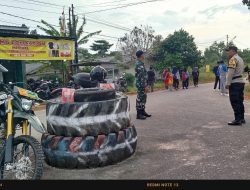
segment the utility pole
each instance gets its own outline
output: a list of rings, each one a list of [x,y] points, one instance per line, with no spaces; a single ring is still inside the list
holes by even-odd
[[[225,36],[227,37],[227,48],[229,46],[229,35]],[[230,41],[231,42],[233,43],[233,41],[236,37],[235,35]]]
[[[77,64],[78,64],[78,45],[77,41],[76,26],[76,17],[74,13],[74,7],[72,3],[72,18],[73,26],[72,37],[76,38],[75,39],[75,57],[74,64],[77,66],[73,67],[76,69],[74,69],[77,74],[79,68]]]
[[[227,48],[228,46],[228,42],[229,36],[227,34],[226,38],[227,36]]]
[[[69,29],[68,27],[69,31],[69,36],[72,37],[72,31],[71,18],[71,9],[69,6]],[[71,71],[72,75],[74,74],[73,71],[74,71],[73,68],[72,64],[73,66],[73,62],[71,59],[70,64],[70,73]]]

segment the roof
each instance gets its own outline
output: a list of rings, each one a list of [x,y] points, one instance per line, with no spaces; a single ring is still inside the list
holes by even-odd
[[[30,64],[26,64],[26,75],[32,74],[39,70],[39,69],[44,65],[40,63],[32,63]]]
[[[25,25],[24,24],[21,26],[12,26],[4,25],[0,25],[0,33],[15,33],[24,34],[29,32],[29,28]]]

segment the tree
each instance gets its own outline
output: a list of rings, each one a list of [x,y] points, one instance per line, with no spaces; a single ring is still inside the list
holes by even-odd
[[[204,54],[204,58],[206,63],[210,64],[215,63],[220,60],[222,60],[226,61],[227,59],[227,55],[225,49],[226,49],[226,45],[224,41],[219,42],[215,41],[211,46],[205,49]],[[234,45],[233,41],[231,41],[230,40],[229,45]]]
[[[214,63],[220,60],[225,60],[227,59],[225,50],[226,46],[224,42],[224,41],[219,42],[215,41],[211,46],[205,49],[204,54],[205,62],[210,64],[213,63]]]
[[[91,47],[91,50],[96,51],[97,51],[99,55],[104,56],[109,49],[114,45],[112,44],[108,44],[110,43],[105,40],[98,40],[94,42],[93,45],[89,46]]]
[[[63,37],[68,36],[66,37],[71,37],[72,31],[75,31],[76,33],[78,45],[80,45],[84,44],[88,42],[88,38],[89,38],[94,35],[97,35],[101,33],[101,30],[96,32],[90,33],[89,34],[82,37],[82,36],[84,32],[83,28],[86,23],[86,19],[84,17],[80,27],[77,30],[77,26],[79,22],[78,16],[77,18],[76,16],[76,21],[75,28],[68,23],[68,29],[66,33],[63,33],[58,30],[51,24],[43,20],[41,20],[41,23],[45,25],[45,27],[38,25],[37,26],[40,30],[44,31],[47,35],[59,37]]]
[[[134,57],[137,50],[142,50],[146,52],[150,49],[155,39],[154,32],[155,32],[152,27],[147,25],[145,26],[141,25],[140,27],[134,27],[134,28],[130,33],[126,33],[125,36],[122,37],[118,39],[118,46],[123,53],[129,60],[130,61],[134,60]]]
[[[155,49],[154,55],[155,61],[157,61],[156,65],[156,69],[160,71],[167,67],[171,67],[176,66],[180,68],[181,67],[185,67],[192,66],[190,67],[198,66],[199,63],[200,65],[201,56],[201,52],[199,51],[198,50],[196,45],[194,41],[194,37],[184,30],[182,29],[174,32],[174,34],[171,34],[165,39],[160,43],[159,47]]]
[[[35,28],[33,31],[32,29],[29,33],[29,34],[34,35],[38,35],[37,30]]]
[[[89,53],[87,49],[82,48],[78,48],[78,52],[79,60],[90,60],[94,59],[92,54]]]
[[[250,50],[248,49],[243,49],[241,52],[241,50],[238,52],[240,56],[241,56],[245,63],[245,64],[249,64],[250,62]]]
[[[72,33],[75,32],[76,34],[78,45],[81,45],[87,43],[89,38],[94,35],[101,33],[101,31],[94,32],[89,34],[82,37],[82,36],[84,32],[83,28],[86,23],[86,19],[84,17],[80,27],[77,30],[77,26],[79,22],[79,20],[77,16],[76,18],[75,27],[69,24],[69,22],[67,23],[68,27],[68,29],[66,33],[64,33],[58,30],[51,24],[43,20],[41,20],[41,23],[46,26],[43,26],[37,25],[38,28],[43,31],[48,35],[50,36],[61,37],[72,37]],[[69,72],[67,68],[68,63],[66,62],[64,62],[64,64],[62,68],[64,70],[61,72],[66,71],[67,76],[69,77]],[[52,61],[51,64],[52,66],[55,65],[61,64],[61,62],[59,61]],[[59,22],[59,23],[61,27],[61,22]]]
[[[249,6],[248,7],[249,10],[250,8],[250,0],[242,0],[243,5]]]

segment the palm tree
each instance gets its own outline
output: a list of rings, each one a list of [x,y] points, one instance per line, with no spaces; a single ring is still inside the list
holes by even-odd
[[[70,24],[68,21],[67,26],[68,24],[68,29],[65,34],[55,28],[52,24],[50,24],[44,20],[41,20],[41,23],[46,26],[45,27],[38,25],[37,26],[40,30],[44,31],[47,35],[51,36],[60,37],[71,37],[73,33],[76,33],[76,35],[78,46],[81,45],[85,44],[88,42],[89,38],[95,35],[97,35],[101,33],[101,31],[102,30],[91,33],[90,33],[82,37],[82,36],[84,32],[83,28],[86,23],[86,19],[84,18],[83,17],[83,21],[80,27],[77,30],[77,26],[79,21],[78,17],[76,17],[75,27],[71,25]],[[66,71],[67,76],[69,76],[70,75],[67,68],[67,63],[66,63],[64,64],[63,65],[62,72]],[[54,66],[58,65],[59,62],[57,61],[51,61],[51,64],[54,68]],[[60,25],[62,24],[60,23],[59,23]]]
[[[99,31],[94,32],[82,37],[82,36],[84,32],[83,28],[86,23],[86,19],[84,18],[83,17],[83,21],[80,27],[77,30],[77,27],[79,20],[77,16],[76,21],[75,28],[68,23],[67,22],[68,28],[68,29],[66,33],[63,33],[59,31],[51,24],[43,20],[40,22],[46,26],[46,28],[42,26],[38,25],[37,26],[40,30],[44,31],[47,35],[59,37],[71,37],[71,34],[74,32],[76,32],[76,34],[78,45],[80,45],[84,44],[88,42],[88,38],[93,37],[91,36],[97,35],[101,33],[101,30]]]

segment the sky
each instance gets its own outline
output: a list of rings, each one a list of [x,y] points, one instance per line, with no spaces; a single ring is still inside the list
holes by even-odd
[[[68,16],[68,7],[74,4],[76,14],[81,18],[85,15],[87,22],[83,31],[92,32],[102,30],[101,34],[106,36],[96,36],[90,39],[88,43],[82,46],[87,49],[89,49],[94,40],[104,39],[115,45],[110,49],[113,51],[117,50],[117,38],[122,37],[136,26],[145,25],[152,26],[156,35],[160,34],[165,38],[170,34],[182,28],[194,37],[199,50],[203,51],[215,41],[226,41],[226,36],[236,44],[239,49],[243,49],[250,48],[250,12],[246,6],[242,4],[242,0],[177,0],[165,0],[142,3],[150,0],[55,0],[51,1],[45,0],[0,0],[1,12],[38,21],[43,19],[50,23],[58,26],[59,19],[65,6],[66,19]],[[19,25],[24,24],[35,30],[38,23],[28,20],[23,19],[0,13],[0,25]],[[117,27],[117,28],[112,27],[101,24],[100,22]],[[37,33],[44,34],[39,28]],[[36,11],[26,10],[23,8],[33,9]],[[111,10],[101,11],[101,10],[115,8]],[[134,6],[122,7],[129,4]]]

